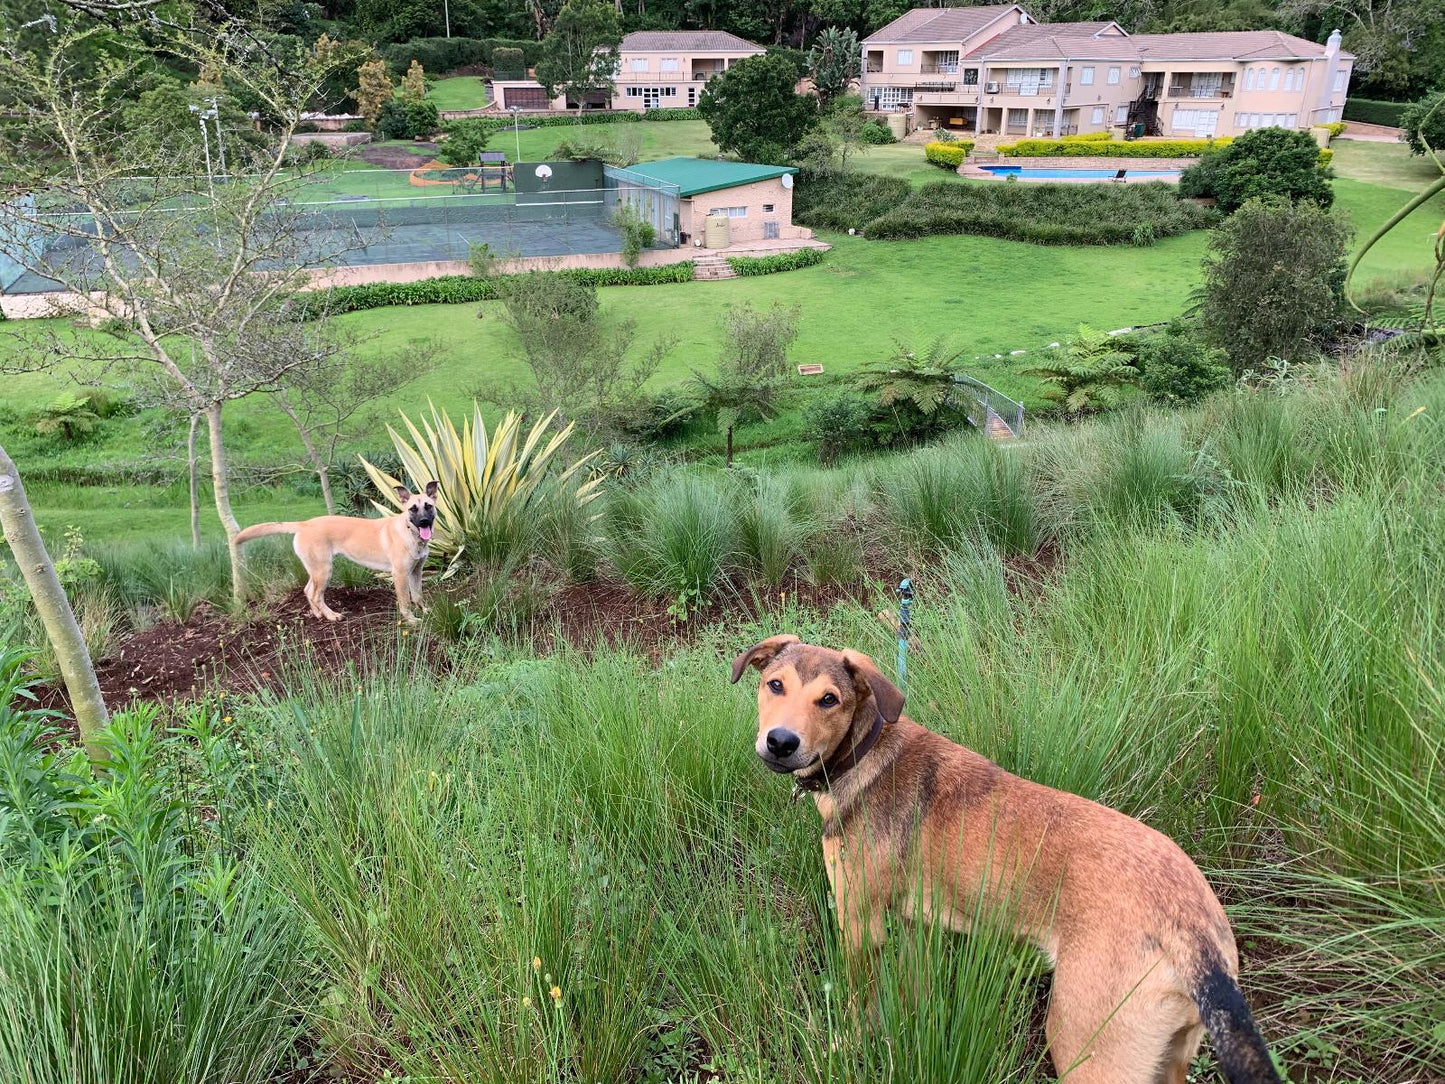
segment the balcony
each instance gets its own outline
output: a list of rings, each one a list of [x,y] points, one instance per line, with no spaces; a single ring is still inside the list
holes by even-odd
[[[915,91],[913,99],[916,104],[925,105],[937,105],[976,104],[978,100],[977,86],[941,88],[921,85]]]
[[[959,69],[959,65],[957,61],[952,62],[924,62],[921,66],[921,74],[941,74],[956,75]]]
[[[1169,99],[1221,99],[1233,97],[1234,83],[1232,78],[1227,80],[1211,79],[1191,79],[1170,84],[1167,93]]]

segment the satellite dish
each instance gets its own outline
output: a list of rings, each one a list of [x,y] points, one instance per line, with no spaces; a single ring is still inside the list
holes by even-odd
[[[794,185],[794,177],[790,174],[784,174],[781,179],[782,186],[786,189],[791,189]]]
[[[535,168],[535,175],[540,179],[544,181],[551,177],[553,171],[549,165],[542,164]]]

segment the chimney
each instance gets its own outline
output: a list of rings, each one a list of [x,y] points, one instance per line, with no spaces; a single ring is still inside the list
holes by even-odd
[[[1340,52],[1342,41],[1341,31],[1337,28],[1332,31],[1327,41],[1325,49],[1326,56],[1331,59],[1335,58]]]

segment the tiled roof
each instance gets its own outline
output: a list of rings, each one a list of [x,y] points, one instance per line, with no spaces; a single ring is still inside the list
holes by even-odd
[[[971,52],[968,56],[983,59],[1063,59],[1086,58],[1113,59],[1137,59],[1140,55],[1137,40],[1121,33],[1101,33],[1115,25],[1111,23],[1089,22],[1014,26]]]
[[[680,196],[684,198],[704,193],[776,178],[797,172],[796,167],[700,159],[685,157],[675,157],[626,167],[628,172],[641,175],[665,184],[678,186]]]
[[[691,31],[680,30],[676,31],[641,31],[630,33],[622,39],[620,51],[624,53],[666,51],[691,52],[701,51],[720,52],[761,52],[762,47],[729,33],[715,30],[703,30]]]
[[[1016,22],[1017,18],[1013,7],[989,6],[985,7],[915,8],[867,37],[864,44],[883,43],[898,43],[961,42],[1002,17],[1009,16]]]
[[[1276,30],[1255,31],[1148,34],[1136,35],[1132,40],[1140,46],[1142,57],[1147,60],[1241,60],[1286,58],[1309,59],[1322,57],[1326,51],[1323,45]],[[1341,56],[1350,58],[1351,54],[1341,52]]]

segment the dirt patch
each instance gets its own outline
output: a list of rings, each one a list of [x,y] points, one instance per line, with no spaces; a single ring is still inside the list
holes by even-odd
[[[431,142],[418,142],[401,146],[389,146],[373,144],[364,144],[354,152],[356,158],[382,169],[414,169],[433,159],[439,145]]]

